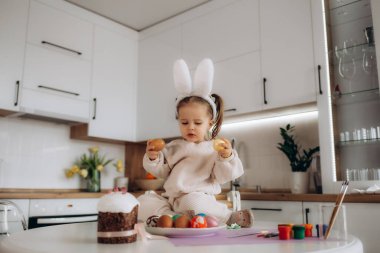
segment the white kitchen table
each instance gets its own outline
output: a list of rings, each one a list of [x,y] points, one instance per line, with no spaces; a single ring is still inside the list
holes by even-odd
[[[38,228],[12,234],[11,236],[0,239],[0,253],[65,253],[69,252],[78,253],[158,253],[168,253],[172,252],[181,253],[207,252],[218,253],[237,252],[235,253],[269,252],[274,253],[278,252],[285,253],[320,252],[364,253],[361,241],[355,237],[349,235],[347,241],[332,241],[316,240],[312,241],[300,240],[292,240],[286,241],[274,240],[273,243],[257,244],[221,245],[205,246],[175,246],[168,240],[150,240],[144,241],[139,238],[136,242],[128,244],[101,244],[97,243],[97,222],[90,222],[86,223],[81,223],[61,225]]]

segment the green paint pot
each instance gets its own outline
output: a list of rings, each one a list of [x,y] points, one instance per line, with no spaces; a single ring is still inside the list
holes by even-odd
[[[300,225],[294,225],[292,229],[293,229],[294,239],[304,239],[305,237],[305,227]]]

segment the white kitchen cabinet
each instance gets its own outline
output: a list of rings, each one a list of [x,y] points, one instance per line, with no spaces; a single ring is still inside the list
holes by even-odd
[[[54,114],[59,118],[84,122],[88,122],[89,112],[89,101],[91,78],[91,62],[73,57],[68,55],[50,51],[44,48],[27,43],[26,51],[23,89],[21,99],[21,111],[38,115],[55,117]]]
[[[313,34],[311,14],[311,5],[310,1],[300,0],[287,0],[283,1],[269,0],[262,0],[260,3],[260,23],[261,27],[260,32],[262,57],[261,61],[262,65],[262,74],[265,97],[263,100],[265,109],[274,108],[316,101],[316,91],[315,74],[316,68],[313,57]]]
[[[183,57],[191,68],[195,68],[198,63],[204,58],[208,57],[217,62],[259,50],[260,46],[259,33],[259,0],[240,0],[218,8],[206,14],[190,20],[186,22],[182,25],[182,43]]]
[[[254,215],[254,219],[258,221],[266,221],[289,224],[287,223],[296,224],[303,224],[302,215],[302,202],[272,201],[249,201],[243,200],[245,201],[241,201],[242,209],[251,209]]]
[[[380,204],[376,203],[344,203],[346,210],[347,232],[357,237],[363,242],[364,252],[369,253],[373,253],[378,252],[378,235],[375,231],[380,225]],[[309,223],[316,224],[320,222],[320,209],[321,205],[330,205],[334,203],[308,202],[304,202],[303,205],[304,214],[307,208],[309,209]]]
[[[29,17],[27,43],[25,55],[24,80],[21,101],[20,111],[37,115],[67,120],[83,122],[87,122],[89,117],[89,102],[92,68],[91,64],[92,54],[93,24],[73,15],[69,12],[51,7],[37,1],[31,1]]]
[[[247,113],[262,110],[262,86],[260,72],[260,53],[256,51],[239,57],[229,59],[224,61],[218,62],[215,65],[215,77],[214,81],[213,92],[221,96],[224,101],[225,116],[229,116],[237,114]]]
[[[32,44],[40,46],[62,53],[75,56],[82,59],[92,59],[93,30],[93,25],[89,22],[77,17],[66,11],[61,10],[48,6],[43,3],[33,0],[31,0],[30,9],[28,28],[28,34],[27,41]]]
[[[93,75],[91,96],[93,104],[88,131],[88,136],[118,140],[131,141],[135,141],[136,131],[136,125],[137,69],[138,42],[137,38],[130,38],[127,31],[123,34],[108,30],[96,25],[94,37]]]
[[[373,39],[376,41],[380,41],[380,14],[379,16],[380,10],[380,2],[375,0],[371,0],[372,19],[373,20],[374,34],[375,38]],[[377,73],[380,73],[380,53],[378,53],[376,54],[377,64]],[[379,83],[379,90],[380,88],[380,81]]]
[[[19,93],[22,83],[22,76],[24,56],[24,52],[26,37],[29,0],[2,0],[0,3],[0,78],[0,109],[15,111],[18,111],[19,107]]]
[[[137,128],[137,140],[146,140],[152,138],[158,138],[173,137],[180,136],[177,122],[175,118],[175,101],[177,93],[174,87],[173,76],[172,70],[174,62],[181,57],[181,29],[177,27],[140,40],[139,45],[139,70],[138,77],[139,83],[138,87]]]

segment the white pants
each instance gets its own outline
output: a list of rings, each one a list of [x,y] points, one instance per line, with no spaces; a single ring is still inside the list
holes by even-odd
[[[186,194],[176,199],[171,203],[165,198],[157,194],[153,191],[148,191],[142,195],[137,198],[140,204],[139,209],[138,215],[138,219],[145,222],[147,218],[153,215],[157,215],[159,216],[165,214],[173,215],[179,213],[183,213],[189,210],[194,210],[195,214],[202,213],[216,217],[220,223],[225,223],[229,218],[232,212],[232,211],[228,209],[227,205],[222,203],[218,202],[213,195],[209,195],[201,192],[194,192]]]

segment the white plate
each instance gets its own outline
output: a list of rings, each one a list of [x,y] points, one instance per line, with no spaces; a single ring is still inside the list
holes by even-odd
[[[215,234],[219,231],[226,229],[226,225],[225,224],[217,227],[205,228],[172,228],[150,227],[145,227],[145,228],[147,232],[155,235],[159,235],[171,237],[199,237],[210,236]]]

